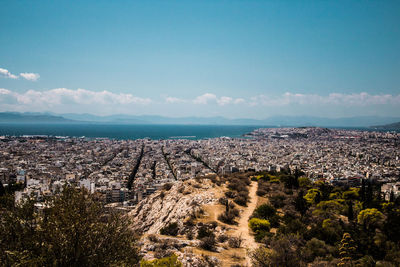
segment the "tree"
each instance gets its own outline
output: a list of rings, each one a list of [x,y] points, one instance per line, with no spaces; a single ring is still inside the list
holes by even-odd
[[[34,201],[28,199],[17,205],[11,210],[3,211],[1,215],[4,220],[0,220],[0,229],[3,234],[0,237],[0,243],[5,252],[0,254],[0,261],[7,265],[86,266],[134,265],[139,262],[139,257],[135,234],[130,228],[130,220],[115,212],[106,212],[99,202],[96,202],[86,190],[79,191],[71,187],[65,187],[59,195],[48,198],[41,213],[34,206]]]
[[[383,220],[384,216],[381,212],[374,208],[370,209],[368,209],[362,210],[359,214],[357,218],[358,223],[364,227],[364,229],[368,230],[372,230],[379,226]]]
[[[366,207],[370,208],[369,207],[371,206],[373,198],[373,190],[372,183],[370,182],[368,182],[367,187],[366,194],[366,198],[365,203],[366,201]]]
[[[276,215],[276,209],[273,207],[267,204],[262,204],[254,210],[253,215],[255,217],[263,219],[269,219],[274,216]]]
[[[302,189],[298,194],[298,195],[295,200],[295,202],[294,204],[297,211],[299,211],[302,216],[305,214],[308,208],[308,205],[306,199],[304,197],[304,192]]]
[[[395,201],[395,197],[394,192],[395,191],[391,190],[390,195],[390,200],[388,201],[393,202]],[[0,194],[1,196],[1,192]]]
[[[301,250],[301,254],[304,259],[308,262],[312,262],[316,257],[323,257],[327,256],[330,252],[329,250],[330,248],[329,246],[325,244],[325,242],[316,238],[312,238],[311,240],[307,241],[305,245]]]
[[[312,183],[310,179],[306,177],[301,177],[298,179],[299,185],[299,186],[303,188],[307,188],[307,187],[311,186]]]
[[[349,233],[344,233],[342,239],[340,243],[339,252],[340,258],[340,262],[337,266],[352,266],[356,249],[354,242],[354,241]]]
[[[1,181],[0,182],[0,197],[4,195],[5,194],[5,190],[3,185]]]
[[[366,198],[365,182],[365,179],[360,180],[362,181],[361,187],[360,194],[359,194],[361,198],[361,201],[364,202]]]
[[[316,203],[316,204],[320,202],[321,198],[321,191],[317,189],[313,188],[308,190],[306,195],[304,197],[308,203],[312,204]]]
[[[352,201],[348,201],[348,208],[347,215],[349,222],[353,221],[354,217],[353,205]]]

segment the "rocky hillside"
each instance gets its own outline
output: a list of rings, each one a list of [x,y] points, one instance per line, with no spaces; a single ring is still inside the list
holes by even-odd
[[[250,181],[248,174],[237,174],[229,176],[200,177],[167,185],[162,189],[140,202],[129,214],[133,222],[133,227],[135,231],[143,234],[140,243],[142,257],[146,260],[161,259],[175,254],[184,267],[219,266],[223,267],[240,266],[249,266],[248,250],[255,249],[254,240],[248,229],[248,220],[257,202],[256,192],[257,184]]]
[[[154,234],[159,233],[160,229],[164,227],[169,223],[177,222],[180,228],[187,217],[201,210],[201,206],[217,202],[215,186],[211,181],[206,179],[201,181],[200,183],[193,179],[187,181],[174,183],[171,187],[167,186],[164,189],[157,192],[140,202],[129,214],[133,220],[133,224],[134,230],[138,231],[144,234]]]

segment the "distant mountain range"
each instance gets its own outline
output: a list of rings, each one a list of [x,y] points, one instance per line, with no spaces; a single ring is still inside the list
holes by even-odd
[[[44,123],[68,123],[73,122],[72,120],[62,117],[63,116],[52,115],[44,113],[29,113],[7,112],[1,112],[0,115],[0,122],[3,123],[39,123],[37,122]]]
[[[393,123],[384,125],[373,126],[371,127],[377,129],[392,130],[400,130],[400,122],[395,122],[397,123]]]
[[[107,116],[100,116],[89,114],[76,114],[72,113],[64,114],[42,113],[29,113],[7,112],[2,112],[0,115],[0,123],[96,123],[119,124],[188,124],[192,125],[196,124],[203,125],[243,125],[266,126],[310,126],[333,127],[370,127],[373,125],[396,125],[395,123],[400,121],[399,117],[360,116],[356,117],[330,118],[307,116],[274,116],[263,119],[230,119],[223,117],[184,117],[176,118],[160,116],[144,115],[137,116],[120,114]],[[372,126],[375,127],[384,127],[382,126]]]

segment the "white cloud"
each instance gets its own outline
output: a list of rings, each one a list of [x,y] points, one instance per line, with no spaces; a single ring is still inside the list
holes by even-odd
[[[36,73],[20,73],[20,76],[25,79],[31,81],[37,81],[40,77],[40,75]]]
[[[28,111],[42,111],[55,108],[60,109],[68,109],[72,107],[78,107],[87,108],[98,111],[105,108],[116,110],[121,107],[130,108],[139,105],[146,105],[151,103],[152,99],[138,97],[131,94],[115,93],[107,91],[93,91],[82,89],[73,90],[65,88],[60,88],[43,91],[30,90],[23,93],[19,93],[0,88],[0,104],[3,110]]]
[[[213,94],[209,93],[206,93],[202,95],[195,98],[193,101],[195,104],[208,104],[210,100],[215,101],[217,100],[217,96]]]
[[[6,69],[2,68],[0,68],[0,75],[5,76],[3,77],[14,79],[18,79],[18,76],[15,75],[11,73]]]
[[[2,76],[6,78],[15,79],[19,79],[17,78],[21,77],[26,80],[33,81],[37,81],[40,77],[40,75],[36,73],[20,73],[19,76],[11,73],[6,69],[2,68],[0,68],[0,76]]]
[[[238,98],[234,100],[233,103],[236,104],[240,104],[245,102],[246,101],[242,98]]]
[[[179,98],[175,97],[166,97],[165,101],[168,103],[183,103],[187,101],[184,99]]]
[[[393,105],[400,105],[400,95],[383,94],[377,95],[372,95],[364,92],[360,93],[347,94],[337,93],[331,93],[327,96],[323,96],[314,94],[302,94],[286,92],[286,93],[280,96],[274,97],[264,95],[260,95],[255,97],[250,98],[251,102],[250,103],[251,106],[259,105],[270,106],[284,106],[293,104],[304,105],[328,105],[357,106],[380,105],[390,104]]]
[[[245,102],[246,101],[242,98],[239,98],[235,99],[231,97],[226,96],[218,97],[214,94],[210,93],[206,93],[202,95],[197,97],[193,100],[193,103],[198,104],[203,104],[216,103],[221,106],[224,106],[233,103],[233,104],[237,104]]]
[[[222,97],[218,99],[217,100],[218,105],[222,105],[220,106],[226,105],[232,102],[233,99],[230,97],[222,96],[224,97]]]

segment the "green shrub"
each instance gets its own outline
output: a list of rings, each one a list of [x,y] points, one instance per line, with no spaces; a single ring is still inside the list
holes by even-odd
[[[307,201],[307,202],[311,204],[315,204],[319,203],[320,199],[321,199],[321,195],[322,195],[320,190],[313,188],[308,190],[306,195],[304,197]]]
[[[270,227],[270,223],[268,220],[256,218],[253,218],[249,220],[249,226],[252,230],[252,231],[256,233],[259,231],[269,231]]]
[[[269,219],[274,216],[276,215],[276,209],[273,207],[267,204],[262,204],[254,210],[253,215],[253,217],[263,219]]]
[[[311,186],[312,183],[310,179],[306,177],[300,177],[299,179],[298,177],[299,186],[305,188],[303,187],[307,187]]]

